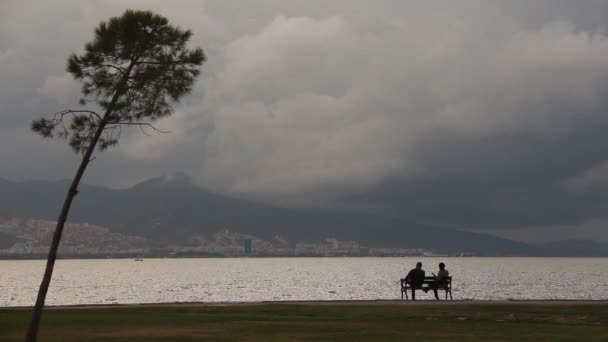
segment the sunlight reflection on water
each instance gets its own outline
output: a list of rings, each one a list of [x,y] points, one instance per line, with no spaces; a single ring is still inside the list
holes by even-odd
[[[133,303],[186,302],[238,302],[243,301],[395,299],[400,297],[398,281],[420,259],[427,273],[436,272],[438,262],[444,261],[454,278],[454,299],[608,299],[608,259],[602,258],[227,258],[223,259],[201,258],[197,259],[145,259],[142,263],[128,259],[58,260],[47,300],[47,305]],[[44,261],[0,260],[0,306],[28,306],[33,305],[44,267]],[[433,298],[431,293],[418,295],[423,299]]]

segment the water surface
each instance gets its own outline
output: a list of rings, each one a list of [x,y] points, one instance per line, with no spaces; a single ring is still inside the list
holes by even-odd
[[[442,260],[453,277],[454,299],[502,300],[509,299],[608,299],[608,259],[604,258],[219,258],[197,258],[193,259],[146,259],[140,262],[128,259],[58,260],[47,300],[48,305],[182,302],[232,302],[251,301],[395,299],[400,297],[398,280],[420,259],[429,275],[431,271],[437,272],[437,264]],[[0,306],[33,306],[46,261],[16,260],[0,260]],[[432,298],[432,293],[417,295],[419,299]]]

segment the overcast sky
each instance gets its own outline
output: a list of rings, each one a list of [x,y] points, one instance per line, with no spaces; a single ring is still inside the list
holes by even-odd
[[[192,45],[203,47],[209,59],[194,91],[178,106],[173,116],[156,125],[173,133],[147,136],[136,130],[124,135],[119,148],[99,155],[87,172],[84,182],[115,187],[128,186],[150,177],[181,172],[191,175],[198,184],[219,192],[286,205],[336,206],[369,209],[441,225],[497,232],[522,239],[571,238],[608,238],[608,73],[608,2],[603,0],[469,1],[338,0],[174,1],[1,1],[0,9],[0,177],[12,180],[71,178],[78,160],[63,141],[45,141],[28,131],[31,119],[65,108],[76,108],[80,87],[64,72],[67,55],[81,50],[100,21],[121,14],[126,9],[150,9],[167,16],[172,23],[194,31]]]

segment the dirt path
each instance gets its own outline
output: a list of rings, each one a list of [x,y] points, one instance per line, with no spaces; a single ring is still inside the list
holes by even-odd
[[[174,307],[211,306],[240,306],[263,305],[364,305],[402,305],[406,306],[417,305],[608,305],[608,300],[456,300],[452,301],[418,300],[414,301],[402,300],[337,300],[335,301],[327,300],[325,301],[271,301],[249,302],[191,302],[169,303],[116,304],[82,305],[46,306],[45,310],[60,310],[71,309],[130,308],[151,307],[149,308]],[[5,307],[0,310],[30,310],[32,307]]]

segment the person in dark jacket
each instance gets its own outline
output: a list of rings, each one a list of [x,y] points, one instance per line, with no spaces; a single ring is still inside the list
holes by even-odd
[[[412,300],[415,300],[415,289],[421,289],[424,281],[425,276],[425,272],[422,268],[422,263],[417,261],[416,268],[409,271],[405,279],[404,278],[405,282],[410,284],[412,293]]]

